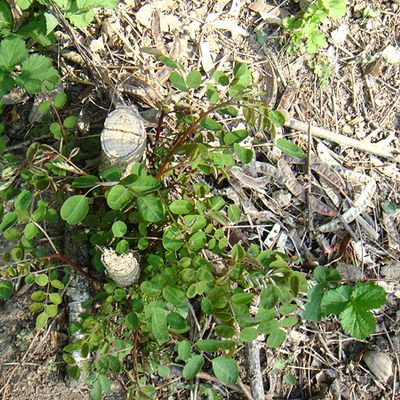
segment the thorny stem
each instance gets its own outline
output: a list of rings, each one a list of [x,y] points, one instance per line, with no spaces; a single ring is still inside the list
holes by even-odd
[[[91,280],[95,279],[92,275],[82,269],[79,265],[69,258],[59,253],[55,253],[53,254],[41,257],[38,259],[45,259],[49,260],[56,259],[64,261],[66,263],[73,269],[80,274],[87,278]]]
[[[181,134],[177,135],[174,141],[171,149],[162,164],[156,176],[156,179],[160,179],[162,175],[163,175],[177,148],[184,143],[189,136],[196,131],[202,121],[210,114],[221,108],[228,106],[234,103],[233,99],[219,104],[213,107],[201,114],[197,120],[185,131]]]

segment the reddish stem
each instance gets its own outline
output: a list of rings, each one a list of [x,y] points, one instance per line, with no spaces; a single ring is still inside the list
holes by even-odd
[[[45,259],[49,260],[56,259],[61,260],[68,264],[70,267],[83,276],[89,279],[95,279],[92,275],[85,271],[76,263],[74,261],[63,255],[58,253],[55,253],[50,255],[41,257],[38,259]]]
[[[189,136],[196,131],[202,121],[210,114],[221,108],[225,107],[232,104],[232,101],[228,101],[223,103],[222,103],[211,108],[202,114],[200,116],[189,128],[180,135],[177,135],[174,141],[171,149],[162,164],[156,176],[159,180],[165,171],[168,164],[171,160],[177,148],[184,143]]]

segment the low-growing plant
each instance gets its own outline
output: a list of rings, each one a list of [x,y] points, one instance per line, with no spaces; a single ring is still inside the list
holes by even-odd
[[[373,333],[376,328],[376,320],[371,310],[379,308],[386,303],[386,294],[383,288],[377,285],[372,281],[363,281],[357,282],[353,285],[349,284],[340,283],[340,276],[336,270],[325,267],[317,267],[314,273],[314,277],[317,283],[311,290],[309,294],[309,300],[303,313],[303,318],[313,321],[320,321],[324,316],[331,315],[338,315],[342,326],[346,333],[353,337],[360,339],[364,339]]]
[[[30,94],[34,94],[51,90],[58,85],[60,78],[57,71],[52,65],[52,60],[48,57],[40,54],[43,48],[55,44],[56,40],[54,33],[59,24],[59,18],[61,14],[73,25],[79,28],[86,27],[94,19],[95,13],[99,7],[115,8],[119,0],[15,0],[14,7],[18,7],[22,12],[22,19],[15,22],[11,8],[6,0],[0,0],[0,97],[10,92],[16,85],[24,89]],[[29,55],[33,48],[37,52]],[[26,40],[30,40],[29,49]]]
[[[173,70],[169,78],[171,84],[185,99],[190,108],[165,109],[176,124],[161,136],[159,130],[149,151],[147,164],[135,163],[126,177],[119,167],[111,166],[99,171],[84,166],[88,159],[83,141],[78,145],[73,135],[76,119],[62,114],[67,95],[61,93],[39,106],[45,117],[41,122],[53,136],[53,144],[32,143],[24,157],[2,149],[1,160],[3,171],[0,198],[7,204],[8,212],[2,204],[0,231],[6,239],[15,243],[8,256],[10,267],[1,271],[4,277],[25,276],[25,282],[40,286],[32,295],[31,311],[37,313],[36,325],[39,330],[57,313],[69,272],[60,269],[55,260],[63,260],[70,268],[76,265],[58,253],[47,231],[51,225],[62,220],[74,228],[74,241],[89,241],[91,258],[90,275],[97,275],[102,284],[93,296],[82,305],[86,311],[68,329],[71,334],[80,332],[80,339],[64,348],[64,358],[71,378],[79,378],[81,371],[72,355],[77,350],[84,358],[91,353],[93,360],[83,365],[93,400],[112,390],[108,374],[127,373],[133,382],[129,388],[129,396],[140,399],[155,397],[157,390],[147,382],[148,373],[165,378],[170,374],[172,366],[180,368],[184,379],[191,380],[204,368],[210,369],[222,383],[229,385],[237,382],[240,372],[234,356],[242,345],[264,333],[268,348],[277,348],[283,344],[290,329],[297,324],[304,294],[309,289],[305,276],[294,268],[288,255],[232,240],[228,231],[241,222],[241,207],[213,191],[212,186],[222,184],[232,166],[250,163],[254,156],[253,149],[245,144],[251,129],[257,129],[274,134],[274,128],[283,124],[283,114],[266,108],[253,92],[251,72],[246,64],[237,64],[231,74],[217,72],[206,82],[199,71],[188,71],[167,57],[158,54],[158,59]],[[112,280],[105,281],[102,253],[105,247],[123,255],[133,249],[141,254],[139,284],[121,288]],[[320,318],[339,295],[342,302],[332,312],[339,313],[346,332],[358,335],[358,329],[348,329],[343,313],[359,322],[361,289],[342,286],[336,280],[336,286],[318,303],[321,307]],[[276,143],[284,153],[304,159],[304,152],[292,142],[282,138]],[[11,297],[12,284],[0,282],[0,295],[4,299]],[[203,89],[210,108],[204,110],[196,105]],[[37,242],[46,238],[53,250],[38,250]],[[313,292],[306,314],[308,319],[317,301]],[[241,120],[247,128],[232,128],[229,120]],[[288,375],[287,382],[293,384],[293,378]]]
[[[288,47],[288,51],[292,53],[303,53],[316,54],[320,50],[326,48],[328,45],[325,34],[322,28],[324,24],[330,18],[334,20],[338,19],[346,15],[346,0],[318,0],[310,3],[302,17],[298,18],[291,16],[284,19],[283,24],[284,29],[290,34],[290,41]]]

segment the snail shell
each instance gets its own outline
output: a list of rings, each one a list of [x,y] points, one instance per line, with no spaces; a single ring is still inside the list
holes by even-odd
[[[133,106],[120,106],[110,113],[105,121],[103,130],[101,134],[102,158],[102,167],[109,165],[115,165],[120,167],[126,171],[132,164],[141,160],[145,152],[146,144],[146,134],[144,122],[137,109]]]
[[[119,287],[125,287],[129,286],[138,281],[140,273],[139,263],[140,257],[136,252],[130,251],[126,253],[121,255],[117,254],[114,250],[105,248],[101,250],[103,252],[101,260],[107,271],[110,278],[116,282]]]

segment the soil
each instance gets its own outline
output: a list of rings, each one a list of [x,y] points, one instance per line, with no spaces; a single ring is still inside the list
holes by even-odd
[[[266,93],[266,101],[274,107],[281,106],[294,118],[359,140],[400,151],[400,61],[387,63],[382,55],[391,46],[400,51],[400,2],[349,0],[347,17],[326,27],[330,46],[320,54],[332,61],[330,84],[323,88],[309,66],[310,56],[290,56],[286,51],[288,38],[274,19],[299,13],[305,1],[247,1],[227,0],[183,1],[165,0],[141,2],[133,0],[122,0],[117,10],[101,12],[94,23],[86,29],[76,31],[76,37],[90,57],[85,61],[77,48],[65,33],[59,33],[59,67],[70,86],[65,88],[72,100],[69,106],[71,115],[80,115],[79,129],[82,136],[98,134],[119,86],[123,83],[135,88],[134,94],[125,92],[117,95],[140,106],[142,112],[148,112],[169,95],[167,79],[170,71],[142,49],[154,47],[189,68],[196,68],[209,75],[216,69],[229,72],[237,61],[249,64],[258,88]],[[350,231],[356,236],[349,253],[343,255],[342,279],[351,280],[348,264],[356,264],[358,277],[377,280],[387,293],[388,303],[376,313],[378,329],[368,340],[356,340],[344,334],[337,319],[329,318],[320,323],[303,323],[295,327],[282,348],[274,351],[264,348],[261,352],[262,370],[266,392],[265,399],[287,399],[400,400],[400,356],[399,211],[392,215],[394,230],[390,232],[382,217],[381,204],[384,199],[400,205],[399,190],[400,175],[395,162],[341,144],[323,141],[343,167],[374,178],[378,186],[364,217],[377,233],[376,240],[360,232],[358,226]],[[66,331],[68,309],[43,331],[37,333],[29,309],[31,289],[23,292],[23,283],[15,281],[20,294],[0,305],[0,394],[3,400],[54,399],[64,400],[89,399],[89,390],[84,386],[72,389],[66,383],[62,349],[68,342]],[[332,262],[315,239],[308,236],[304,221],[305,205],[284,189],[275,186],[263,193],[270,201],[268,205],[247,186],[246,193],[252,192],[257,200],[257,207],[272,213],[276,221],[289,232],[299,251],[310,262]],[[383,352],[391,357],[390,377],[385,383],[373,375],[361,356],[368,350]],[[11,144],[24,138],[19,135],[29,115],[32,102],[26,100],[12,107],[22,120],[8,135]],[[160,394],[160,399],[208,398],[193,389]],[[204,383],[218,391],[221,399],[247,398],[204,378]],[[304,149],[309,146],[307,134],[284,129],[284,134]],[[324,236],[330,240],[326,248],[345,242],[347,230],[342,230]],[[114,379],[115,389],[108,399],[127,399],[124,383]],[[352,200],[361,191],[359,184],[348,181],[345,189]],[[381,12],[374,18],[363,16],[367,6]],[[257,233],[263,242],[273,227],[273,223]],[[282,96],[290,94],[287,88],[293,88],[294,94],[288,104],[280,103]],[[299,169],[294,170],[300,182],[307,182],[307,175]],[[322,225],[327,219],[316,215],[313,224]],[[241,375],[246,384],[246,365],[243,360]],[[183,99],[176,96],[172,101],[185,107]],[[262,32],[263,42],[257,41],[255,31]],[[288,202],[277,201],[282,195],[290,197]],[[2,243],[3,253],[7,252],[6,243]],[[296,379],[288,384],[289,375]]]

